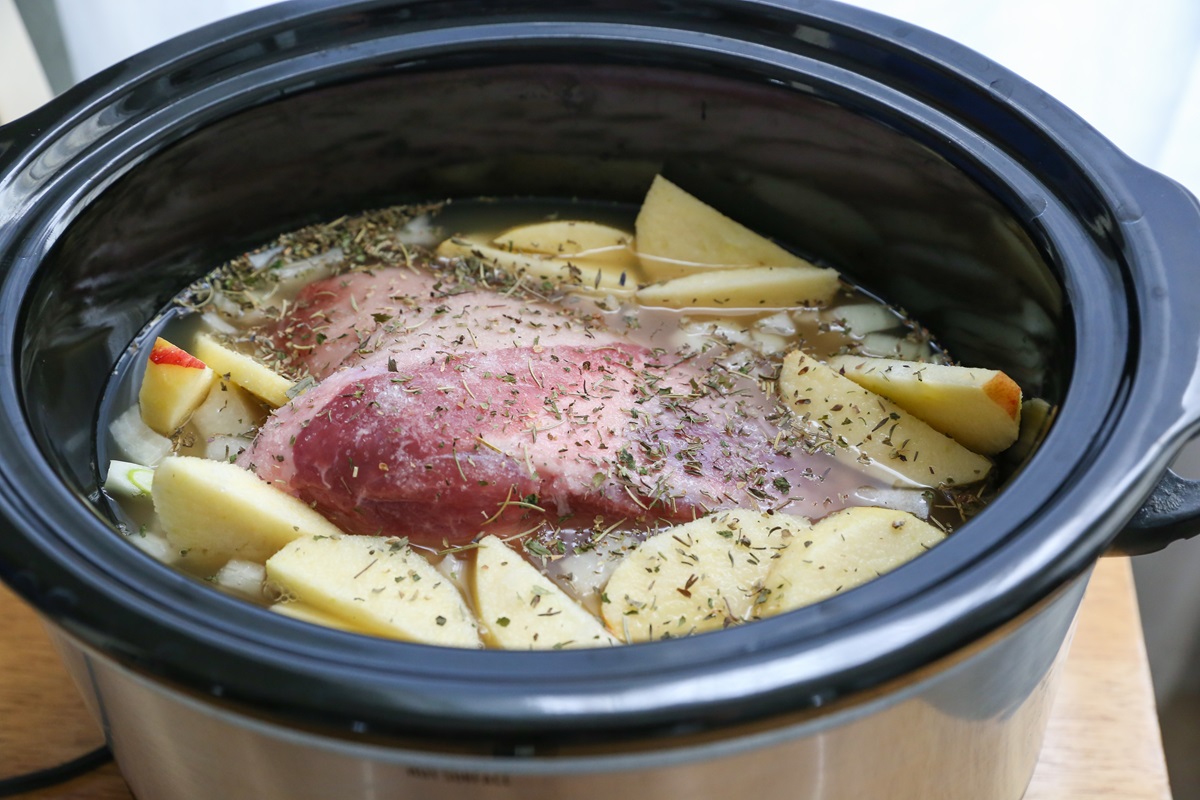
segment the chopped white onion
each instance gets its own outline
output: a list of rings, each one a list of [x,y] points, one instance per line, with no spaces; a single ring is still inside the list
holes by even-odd
[[[282,246],[275,246],[259,252],[248,254],[247,258],[251,265],[256,269],[261,269],[265,267],[275,259],[283,250]]]
[[[397,231],[398,238],[405,243],[420,246],[435,247],[445,238],[445,234],[439,226],[434,225],[430,215],[424,214],[411,219]]]
[[[468,592],[466,575],[467,561],[450,552],[435,564],[435,568],[445,577],[453,583],[463,592]]]
[[[264,565],[249,561],[234,559],[227,562],[216,574],[212,581],[222,588],[255,600],[261,601],[263,597],[262,589],[265,578],[265,570]]]
[[[764,333],[788,337],[794,336],[797,331],[796,323],[788,312],[782,311],[760,319],[753,325],[756,329]]]
[[[287,284],[296,279],[301,279],[305,284],[314,281],[332,274],[332,270],[344,260],[344,251],[339,247],[334,247],[327,251],[310,258],[289,263],[271,271],[280,286]]]
[[[112,460],[110,464],[102,488],[111,495],[129,498],[150,498],[151,490],[154,474],[154,469],[140,464],[117,460]]]
[[[135,462],[153,467],[171,452],[171,443],[170,439],[157,433],[148,427],[141,418],[139,405],[135,404],[113,420],[110,426],[110,433],[115,444],[121,455]]]
[[[865,336],[872,333],[895,329],[901,325],[901,320],[887,307],[871,303],[842,305],[825,310],[822,314],[826,321],[839,327],[848,333],[857,336]]]
[[[870,333],[863,338],[862,347],[862,354],[879,357],[895,358],[912,361],[925,361],[932,358],[933,352],[927,343],[919,342],[885,333]]]
[[[929,490],[925,489],[901,488],[888,488],[864,486],[856,490],[855,495],[858,499],[869,505],[908,512],[922,519],[928,519],[931,512],[931,496]]]
[[[200,317],[202,323],[209,331],[220,334],[231,335],[237,334],[241,329],[231,323],[220,314],[206,311]]]
[[[638,540],[626,535],[611,534],[602,538],[594,548],[570,554],[549,563],[546,568],[547,574],[569,593],[595,613],[599,613],[600,595],[612,572],[620,562],[622,554],[636,546]]]
[[[179,554],[163,533],[159,531],[144,527],[137,532],[127,535],[127,540],[151,557],[163,563],[171,564],[176,562]]]

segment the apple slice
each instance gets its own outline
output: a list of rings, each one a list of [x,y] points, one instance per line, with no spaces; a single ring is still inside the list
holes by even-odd
[[[454,237],[443,242],[437,249],[437,255],[444,258],[479,258],[516,277],[526,276],[535,283],[547,281],[573,291],[589,294],[608,294],[625,295],[632,294],[637,288],[638,276],[623,268],[602,261],[593,262],[583,258],[562,258],[534,253],[527,253],[505,249],[458,237]]]
[[[748,510],[731,510],[673,527],[648,538],[622,560],[612,574],[602,596],[602,614],[607,628],[625,642],[640,642],[677,637],[726,627],[748,619],[775,555],[808,530],[808,519],[780,514],[770,515]]]
[[[1006,462],[1012,465],[1019,465],[1035,450],[1046,434],[1057,412],[1057,408],[1044,399],[1035,397],[1023,402],[1021,408],[1019,432],[1017,440],[1003,455]]]
[[[808,433],[816,445],[832,452],[842,449],[922,486],[961,485],[982,481],[989,473],[993,464],[986,458],[969,450],[887,399],[860,386],[831,367],[797,350],[784,357],[779,380],[779,395],[786,406],[795,413],[795,427]]]
[[[635,224],[637,254],[647,278],[657,281],[686,276],[706,266],[733,267],[773,266],[778,267],[813,266],[809,262],[793,254],[721,213],[659,175],[654,179],[644,199]]]
[[[355,633],[364,633],[362,631],[343,619],[327,612],[321,611],[305,603],[292,601],[275,603],[268,607],[269,610],[280,615],[308,623]]]
[[[706,271],[668,280],[642,288],[634,296],[641,305],[670,308],[772,309],[826,306],[839,290],[840,280],[837,270],[806,266],[788,267],[755,267]]]
[[[139,392],[139,406],[142,419],[153,431],[169,437],[184,424],[195,409],[207,396],[213,380],[213,370],[202,360],[159,336],[153,345]]]
[[[619,643],[596,618],[535,567],[494,535],[483,537],[476,549],[473,583],[475,607],[485,631],[485,640],[490,644],[506,649],[561,649],[605,646]]]
[[[228,462],[173,455],[163,460],[156,469],[151,491],[155,509],[170,542],[179,549],[186,562],[200,570],[214,570],[234,558],[261,563],[296,537],[317,535],[334,536],[342,534],[339,529],[306,504],[261,480],[253,473]]]
[[[328,614],[365,633],[435,645],[476,648],[481,645],[476,620],[456,587],[405,541],[372,536],[337,536],[305,536],[292,541],[266,561],[267,579],[293,599],[323,613]]]
[[[285,405],[291,400],[288,393],[293,383],[253,358],[222,344],[209,334],[199,333],[194,344],[194,352],[218,373],[275,408]]]
[[[829,366],[861,386],[887,398],[937,430],[977,453],[994,455],[1008,448],[1018,437],[1022,395],[1020,387],[1003,372],[987,369],[857,356],[840,356],[828,360]]]
[[[602,265],[624,270],[632,276],[640,274],[640,266],[632,247],[633,235],[613,227],[589,221],[571,220],[556,220],[511,228],[494,237],[492,244],[506,250],[547,255],[569,260],[573,263],[585,262],[590,265]]]
[[[815,523],[806,535],[781,552],[769,571],[755,614],[759,617],[766,617],[814,603],[864,583],[901,565],[931,548],[946,537],[941,530],[905,511],[871,507],[852,507],[833,514]]]

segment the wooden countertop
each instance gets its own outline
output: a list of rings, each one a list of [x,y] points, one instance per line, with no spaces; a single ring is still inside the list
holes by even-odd
[[[1049,725],[1043,753],[1025,800],[1167,800],[1171,798],[1129,563],[1126,559],[1104,559],[1096,570],[1084,600],[1075,637]],[[88,717],[35,614],[0,585],[0,778],[47,767],[77,756],[103,743],[97,728]],[[129,800],[132,796],[115,766],[111,764],[61,786],[26,795],[28,799]]]
[[[1103,558],[1095,570],[1081,606],[1075,634],[1049,724],[1041,757],[1024,800],[1170,800],[1171,794],[1135,592],[1131,566],[1127,558]]]

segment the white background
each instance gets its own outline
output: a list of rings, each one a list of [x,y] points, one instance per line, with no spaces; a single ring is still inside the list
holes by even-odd
[[[911,22],[954,39],[990,57],[1060,99],[1137,160],[1163,171],[1200,193],[1200,159],[1193,154],[1200,132],[1200,2],[1192,0],[1001,0],[985,4],[960,0],[852,0],[852,4]],[[200,3],[171,0],[56,0],[77,81],[124,57],[184,31],[237,12],[271,4],[266,0],[204,0]]]
[[[914,23],[959,41],[1012,70],[1058,98],[1139,161],[1168,174],[1200,195],[1200,160],[1195,143],[1200,142],[1200,2],[1193,0],[998,0],[985,4],[960,0],[855,0],[854,4]],[[76,80],[156,42],[228,14],[267,4],[261,0],[210,0],[190,2],[175,0],[56,0]],[[1200,542],[1177,544],[1161,555],[1139,558],[1136,563],[1147,638],[1159,697],[1163,700],[1179,689],[1200,691],[1200,671],[1187,669],[1200,635],[1200,579]],[[1190,471],[1200,475],[1200,455],[1190,450],[1186,457],[1195,463]]]

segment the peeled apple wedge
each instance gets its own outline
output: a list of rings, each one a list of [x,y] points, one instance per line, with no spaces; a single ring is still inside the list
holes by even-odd
[[[685,276],[707,266],[734,267],[813,267],[810,263],[736,222],[659,175],[653,181],[644,199],[635,223],[637,254],[646,276],[653,282]]]
[[[853,507],[833,514],[815,523],[806,535],[796,540],[774,561],[766,579],[761,601],[755,608],[757,616],[767,617],[814,603],[861,584],[892,570],[924,552],[944,539],[945,535],[941,530],[905,511],[871,507]]]
[[[805,534],[810,524],[805,518],[743,510],[718,513],[665,530],[645,540],[616,567],[602,595],[602,614],[606,626],[617,638],[627,642],[643,642],[720,629],[748,618],[775,556]]]
[[[506,649],[561,649],[613,645],[619,643],[598,620],[531,564],[495,536],[488,535],[478,545],[473,575],[473,588],[475,607],[489,644]]]
[[[172,456],[163,460],[156,469],[151,489],[155,509],[171,544],[182,552],[185,559],[198,568],[215,570],[233,558],[261,563],[295,538],[314,535],[337,536],[341,531],[306,504],[261,480],[253,473],[231,463],[184,456]]]
[[[640,289],[634,297],[641,305],[672,308],[769,309],[826,306],[838,291],[840,284],[838,271],[809,265],[788,267],[755,267],[706,271],[672,279]]]
[[[295,601],[275,603],[268,607],[269,610],[282,616],[317,625],[357,633],[363,632],[346,621],[332,614],[318,610],[307,604]]]
[[[600,294],[632,294],[638,283],[638,277],[630,270],[607,263],[590,261],[585,258],[560,258],[541,254],[520,252],[485,244],[462,238],[455,237],[444,241],[437,247],[437,255],[444,258],[479,258],[516,277],[527,276],[537,282],[548,281],[578,292]]]
[[[1016,441],[1019,431],[1022,396],[1020,387],[1004,373],[995,370],[856,356],[841,356],[828,360],[828,365],[859,385],[891,400],[938,431],[949,436],[972,451],[987,455],[994,455],[1006,449]]]
[[[142,419],[152,430],[164,436],[170,436],[185,423],[191,414],[205,399],[213,382],[213,370],[201,359],[160,337],[153,345],[139,392],[139,406]]]
[[[1042,398],[1035,397],[1024,401],[1021,408],[1019,431],[1017,441],[1003,455],[1010,463],[1019,464],[1034,450],[1044,437],[1056,413],[1056,408]]]
[[[211,366],[213,370],[267,403],[272,407],[277,408],[289,402],[288,392],[293,386],[292,382],[251,357],[226,346],[207,333],[201,333],[196,336],[193,348],[198,357]]]
[[[506,250],[547,255],[568,259],[577,264],[584,261],[589,264],[609,266],[628,271],[632,276],[640,273],[639,263],[632,249],[633,235],[617,228],[589,221],[573,220],[557,220],[514,227],[495,237],[492,244]]]
[[[993,467],[988,459],[969,450],[887,399],[860,386],[831,367],[797,350],[784,357],[778,384],[780,398],[795,415],[795,424],[827,449],[844,448],[919,485],[928,486],[971,484],[984,479]]]
[[[267,579],[290,597],[317,612],[330,615],[361,632],[426,644],[474,648],[481,647],[477,623],[456,587],[420,554],[412,550],[406,541],[372,536],[314,536],[298,537],[266,561]]]

